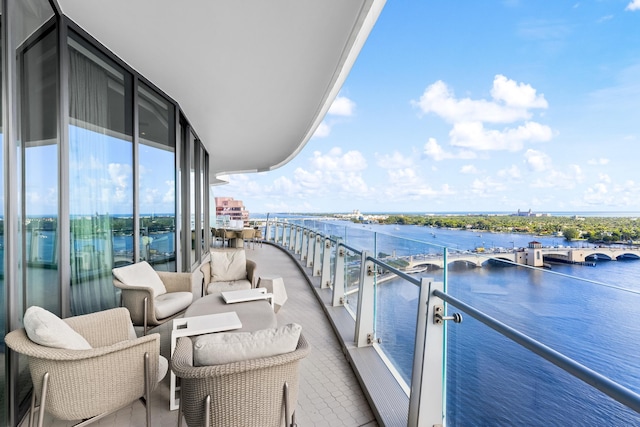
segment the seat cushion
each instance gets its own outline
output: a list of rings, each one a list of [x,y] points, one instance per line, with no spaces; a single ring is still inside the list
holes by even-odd
[[[166,293],[159,296],[154,299],[155,311],[155,317],[159,320],[172,316],[187,308],[191,303],[193,299],[193,294],[190,292],[172,292],[170,293]]]
[[[26,310],[23,320],[25,330],[29,338],[34,342],[42,346],[74,350],[86,350],[92,348],[85,338],[73,329],[59,317],[43,308],[36,306],[31,306]]]
[[[238,290],[246,290],[252,288],[251,283],[246,279],[241,279],[243,280],[229,281],[211,282],[206,289],[206,294],[211,294],[219,292],[231,291]]]
[[[250,332],[215,333],[202,335],[192,338],[194,366],[210,366],[273,356],[295,351],[301,331],[301,325],[293,323],[278,328],[266,329]]]
[[[246,263],[246,257],[244,249],[224,249],[220,250],[211,250],[211,282],[226,281],[233,281],[247,278]]]
[[[157,272],[145,261],[112,269],[113,276],[127,287],[138,287],[151,288],[153,291],[153,296],[154,298],[167,292],[165,287]]]

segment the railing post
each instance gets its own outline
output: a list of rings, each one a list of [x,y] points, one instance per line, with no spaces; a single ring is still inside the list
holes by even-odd
[[[333,295],[332,298],[332,307],[340,306],[344,304],[345,282],[345,255],[346,251],[342,244],[342,240],[338,239],[336,246],[336,250],[334,270]]]
[[[286,248],[287,246],[287,230],[290,226],[290,224],[284,223],[283,222],[282,231],[282,241],[281,243],[283,248]]]
[[[295,254],[299,254],[301,253],[302,241],[302,229],[299,225],[297,228],[296,235],[294,251]]]
[[[313,266],[313,258],[315,245],[314,243],[315,237],[315,233],[311,231],[309,231],[309,235],[307,243],[306,267],[310,267],[309,268]]]
[[[313,261],[313,276],[320,276],[322,267],[321,261],[322,251],[322,242],[321,235],[317,234],[315,238],[314,256]]]
[[[300,257],[301,261],[302,261],[306,260],[307,252],[308,239],[309,235],[309,231],[305,229],[303,230],[302,243],[300,253]]]
[[[279,240],[278,235],[278,222],[275,222],[274,225],[274,238],[273,240],[275,244],[278,244]]]
[[[269,241],[270,240],[271,232],[271,223],[268,221],[267,220],[265,227],[265,234],[264,239],[265,241]]]
[[[409,407],[408,427],[444,425],[445,418],[444,397],[444,390],[446,370],[445,347],[445,321],[437,325],[434,321],[434,314],[437,305],[444,311],[444,301],[432,295],[435,289],[443,291],[444,287],[443,282],[435,282],[428,278],[422,278],[419,293],[415,345]]]
[[[331,284],[330,273],[331,249],[331,242],[329,238],[325,238],[324,243],[323,257],[322,261],[321,270],[321,288],[329,288]]]
[[[374,264],[367,260],[371,253],[367,251],[363,251],[361,257],[360,279],[356,320],[354,339],[357,347],[361,347],[372,344],[375,338],[374,333],[374,322],[375,324],[374,313],[375,289],[374,284]]]
[[[291,226],[289,242],[289,247],[287,248],[291,251],[295,250],[294,249],[296,236],[297,234],[298,227],[293,224]]]

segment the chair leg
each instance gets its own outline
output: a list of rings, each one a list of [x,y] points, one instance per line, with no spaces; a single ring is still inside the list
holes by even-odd
[[[181,390],[179,392],[179,399],[178,418],[178,427],[182,427],[183,409],[183,402]]]
[[[146,418],[146,423],[147,427],[152,427],[151,420],[151,382],[149,353],[145,351],[144,358],[144,366],[145,396]]]
[[[38,415],[38,427],[42,427],[43,426],[45,407],[48,390],[49,373],[48,372],[43,375],[43,381],[41,391],[41,398],[39,410]],[[34,392],[35,395],[35,389]]]
[[[290,418],[288,400],[289,402],[289,387],[287,382],[285,382],[283,388],[283,392],[284,396],[283,396],[285,411],[285,427],[288,427]]]
[[[211,396],[207,395],[205,402],[204,421],[203,426],[208,427],[210,426],[210,416]]]
[[[28,424],[28,427],[33,427],[33,423],[35,415],[36,405],[36,397],[35,388],[32,392],[31,404],[30,408]]]
[[[143,313],[144,321],[143,319],[144,331],[144,336],[148,335],[147,334],[148,326],[148,320],[147,322],[148,316],[148,297],[145,297],[144,300]]]

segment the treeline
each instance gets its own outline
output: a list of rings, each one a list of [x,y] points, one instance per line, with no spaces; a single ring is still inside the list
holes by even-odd
[[[459,229],[470,229],[494,232],[521,233],[540,235],[563,235],[567,240],[584,239],[594,243],[601,242],[607,243],[636,241],[640,241],[640,222],[636,218],[624,217],[563,217],[559,216],[537,217],[472,215],[465,216],[390,215],[386,220],[379,222],[387,224],[399,224],[429,226]]]

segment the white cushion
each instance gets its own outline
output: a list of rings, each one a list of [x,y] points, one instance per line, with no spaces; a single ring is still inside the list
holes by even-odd
[[[296,349],[301,331],[301,325],[293,323],[277,328],[260,330],[255,332],[216,333],[203,335],[193,338],[193,359],[194,366],[206,366],[230,363],[240,361],[268,357],[291,352]]]
[[[36,343],[43,346],[73,350],[86,350],[92,348],[85,338],[75,331],[64,321],[54,314],[38,306],[32,306],[27,309],[24,315],[23,321],[25,330],[29,338]]]
[[[155,270],[145,261],[112,269],[114,277],[128,287],[143,287],[152,289],[154,298],[167,292],[165,286]]]
[[[228,250],[211,250],[211,282],[224,281],[233,281],[247,278],[246,262],[246,258],[244,249],[232,249]]]
[[[222,292],[240,290],[247,290],[252,288],[251,283],[246,279],[241,280],[213,282],[208,285],[206,289],[206,295],[218,292]]]
[[[187,308],[191,303],[193,299],[193,294],[190,292],[171,292],[159,296],[154,299],[155,313],[156,319],[160,320],[171,316]]]
[[[164,357],[160,355],[159,357],[158,376],[157,380],[158,384],[165,376],[168,371],[169,361]]]

